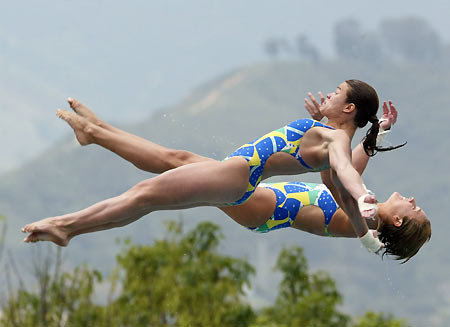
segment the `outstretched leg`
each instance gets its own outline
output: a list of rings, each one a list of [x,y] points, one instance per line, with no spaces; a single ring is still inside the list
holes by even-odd
[[[242,158],[234,157],[225,162],[211,161],[196,163],[174,169],[140,183],[121,195],[95,204],[81,211],[57,217],[47,218],[23,227],[22,232],[29,233],[24,242],[51,241],[59,245],[67,245],[71,237],[85,232],[122,226],[132,222],[153,211],[189,208],[201,206],[218,206],[233,202],[242,196],[246,192],[249,175],[249,169],[246,160]]]
[[[124,195],[106,200],[98,203],[86,209],[74,213],[56,217],[47,218],[25,226],[21,231],[25,233],[31,233],[23,240],[26,242],[49,241],[61,246],[67,246],[71,239],[77,235],[115,228],[124,226],[139,219],[142,215],[137,214],[133,217],[126,217],[126,208],[131,206],[126,203],[133,200]],[[114,220],[113,215],[107,218],[100,213],[103,211],[113,212],[117,209],[113,209],[120,202],[120,211],[122,211],[121,218]]]
[[[57,113],[59,117],[67,122],[73,129],[78,140],[81,145],[96,144],[101,146],[117,154],[140,169],[154,173],[159,173],[188,164],[198,162],[212,160],[211,158],[204,157],[188,151],[170,149],[159,145],[145,139],[119,129],[99,119],[91,110],[81,103],[74,99],[69,98],[68,102],[70,106],[76,114],[66,110],[58,110]]]

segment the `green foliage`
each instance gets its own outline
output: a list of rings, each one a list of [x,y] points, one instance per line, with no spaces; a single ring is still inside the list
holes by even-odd
[[[103,318],[103,313],[104,309],[99,306],[94,304],[92,300],[94,283],[101,280],[101,274],[95,270],[91,270],[85,265],[77,267],[72,273],[64,273],[58,276],[51,276],[48,272],[44,275],[38,276],[40,281],[38,292],[29,291],[22,288],[18,290],[15,294],[11,294],[8,300],[3,306],[2,314],[0,317],[0,325],[6,327],[14,327],[19,326],[23,327],[32,326],[46,327],[59,326],[98,326],[98,324]]]
[[[283,273],[278,296],[273,306],[263,309],[257,317],[244,297],[244,286],[250,287],[249,280],[254,270],[246,261],[218,254],[217,248],[222,237],[218,226],[211,223],[201,223],[184,235],[182,223],[169,222],[166,237],[149,245],[134,244],[130,239],[125,239],[123,251],[117,257],[117,266],[109,277],[110,293],[105,305],[96,304],[93,297],[95,286],[103,280],[101,273],[84,265],[77,266],[72,272],[61,272],[61,250],[56,253],[49,251],[43,259],[38,252],[35,256],[34,274],[38,281],[38,290],[26,290],[23,285],[14,293],[9,286],[9,297],[3,304],[0,316],[0,327],[71,327],[86,326],[105,327],[138,326],[178,327],[203,326],[302,327],[408,327],[407,322],[395,318],[390,314],[368,312],[351,326],[351,317],[338,311],[338,307],[342,302],[342,297],[336,287],[334,280],[324,271],[310,273],[303,249],[298,247],[284,248],[279,255],[275,268]]]
[[[353,326],[354,327],[409,327],[410,325],[403,319],[397,319],[391,314],[380,313],[376,313],[369,310],[364,316],[358,318]]]
[[[347,326],[349,321],[350,317],[338,311],[337,306],[342,303],[342,297],[336,288],[334,280],[325,272],[320,271],[315,273],[309,273],[306,259],[301,248],[297,247],[283,249],[278,258],[276,268],[282,272],[283,276],[279,290],[279,294],[274,306],[263,310],[262,315],[258,317],[255,327],[269,327],[273,326],[282,327],[300,326],[309,327],[333,326],[340,327]]]
[[[172,322],[179,326],[246,326],[253,317],[252,309],[242,301],[243,287],[249,284],[249,277],[254,272],[252,267],[243,260],[219,255],[216,251],[220,236],[218,227],[210,223],[202,223],[182,237],[182,226],[172,222],[169,227],[169,236],[166,240],[157,241],[151,246],[146,246],[129,244],[122,254],[118,256],[119,271],[123,276],[122,293],[112,305],[112,310],[115,314],[117,325],[144,326],[165,326]]]
[[[201,223],[193,230],[183,235],[182,224],[171,222],[168,227],[168,237],[149,246],[137,245],[127,239],[123,252],[117,258],[118,266],[110,277],[111,295],[104,307],[93,303],[94,284],[102,281],[102,274],[84,265],[79,266],[72,272],[59,273],[60,260],[56,260],[54,274],[50,273],[51,252],[42,260],[38,255],[34,273],[39,282],[38,291],[30,291],[22,287],[16,292],[10,291],[10,296],[4,304],[0,318],[0,325],[5,327],[50,326],[228,326],[248,326],[254,315],[250,306],[243,301],[243,285],[249,286],[249,279],[254,270],[246,261],[217,254],[217,248],[221,235],[217,226],[210,223]],[[121,290],[116,299],[112,299],[112,293],[117,289]]]

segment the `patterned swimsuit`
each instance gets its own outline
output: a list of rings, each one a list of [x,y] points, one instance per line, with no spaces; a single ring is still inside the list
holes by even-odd
[[[276,195],[277,201],[275,211],[268,221],[261,226],[249,229],[255,232],[262,233],[291,226],[295,219],[300,209],[305,206],[314,205],[319,207],[323,211],[325,218],[324,224],[325,232],[328,236],[332,236],[328,232],[328,226],[334,214],[339,207],[327,187],[322,184],[295,182],[287,182],[285,183],[273,183],[269,184],[261,183],[259,187],[264,187],[273,191]]]
[[[301,165],[312,171],[317,171],[329,168],[330,167],[324,167],[320,169],[316,170],[305,163],[300,154],[300,146],[303,135],[310,129],[318,126],[333,129],[333,128],[311,119],[300,119],[289,124],[277,130],[271,132],[248,144],[243,145],[225,159],[226,160],[232,157],[239,156],[245,158],[249,164],[250,174],[248,188],[245,194],[238,200],[230,205],[235,205],[243,203],[248,200],[261,180],[265,164],[271,155],[278,152],[284,152],[290,154],[299,161]]]

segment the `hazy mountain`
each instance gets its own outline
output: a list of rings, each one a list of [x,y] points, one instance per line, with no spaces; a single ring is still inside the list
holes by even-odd
[[[264,235],[255,235],[241,227],[214,208],[203,208],[174,212],[156,213],[124,228],[75,238],[65,252],[67,266],[86,261],[106,272],[112,267],[118,247],[116,237],[131,236],[135,241],[150,243],[156,237],[162,236],[162,220],[183,218],[188,227],[201,220],[209,219],[222,226],[226,237],[222,250],[233,255],[246,257],[258,269],[250,294],[253,303],[264,304],[274,298],[278,276],[272,269],[281,246],[294,244],[303,246],[312,268],[327,270],[337,281],[339,289],[343,292],[346,310],[359,314],[368,310],[386,310],[420,324],[444,325],[450,318],[448,289],[450,285],[448,256],[444,249],[450,245],[444,234],[446,218],[442,204],[449,193],[449,177],[446,169],[450,163],[448,155],[449,145],[446,124],[450,115],[446,107],[450,104],[449,84],[450,70],[446,67],[399,64],[372,68],[366,65],[336,61],[314,65],[292,61],[265,63],[235,70],[200,87],[172,107],[159,111],[143,121],[122,128],[168,147],[188,149],[220,160],[240,145],[298,118],[308,116],[303,107],[303,100],[308,91],[331,91],[345,79],[356,78],[367,81],[377,89],[381,99],[392,99],[400,112],[399,120],[389,137],[389,143],[396,144],[408,140],[407,147],[388,153],[378,154],[371,162],[364,177],[366,184],[375,191],[379,200],[384,200],[395,190],[407,196],[413,195],[432,221],[433,238],[412,261],[402,266],[388,260],[383,262],[360,247],[357,240],[322,238],[291,230],[278,231]],[[151,177],[97,146],[79,147],[71,134],[18,169],[1,176],[0,195],[0,211],[8,217],[8,247],[18,261],[26,267],[32,245],[21,244],[20,226],[37,219],[81,209],[99,200],[119,194],[140,180]],[[283,180],[319,181],[318,173],[276,179]],[[54,118],[49,124],[63,123]]]

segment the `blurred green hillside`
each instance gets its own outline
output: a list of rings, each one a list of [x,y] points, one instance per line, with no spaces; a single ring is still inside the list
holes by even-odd
[[[406,196],[414,196],[432,221],[433,237],[414,259],[402,266],[388,260],[383,261],[362,249],[357,240],[321,238],[292,230],[277,231],[266,235],[255,235],[241,227],[214,208],[202,208],[173,212],[158,212],[124,228],[77,237],[65,251],[67,264],[73,266],[86,261],[104,272],[112,268],[117,250],[116,237],[131,236],[135,242],[149,244],[163,232],[162,220],[182,218],[188,227],[202,220],[208,219],[221,226],[227,241],[220,251],[247,259],[257,270],[249,295],[253,302],[262,306],[275,298],[277,288],[272,286],[281,276],[272,269],[283,245],[298,245],[303,247],[312,268],[327,270],[343,292],[347,311],[353,314],[384,310],[406,318],[415,325],[443,326],[450,323],[450,266],[445,249],[450,246],[445,230],[446,215],[442,204],[448,200],[450,179],[446,169],[450,165],[448,131],[445,125],[450,117],[450,67],[436,64],[418,65],[406,62],[388,63],[379,66],[338,60],[318,64],[295,61],[274,61],[237,69],[200,87],[172,107],[166,108],[135,124],[119,127],[168,147],[190,150],[220,160],[240,145],[298,118],[308,116],[302,102],[308,92],[331,91],[344,80],[354,78],[366,81],[376,88],[381,99],[392,99],[399,111],[399,119],[389,137],[389,143],[396,144],[408,140],[407,147],[388,153],[382,153],[373,158],[364,176],[365,183],[376,193],[379,200],[383,201],[395,190]],[[81,209],[95,202],[121,193],[142,179],[152,177],[97,146],[79,147],[67,126],[68,136],[21,167],[0,177],[0,212],[8,217],[7,247],[25,266],[34,245],[23,244],[20,229],[24,224],[39,219]],[[276,180],[319,181],[318,173],[299,176],[280,177]],[[363,136],[360,132],[355,138],[355,144]],[[89,105],[90,99],[78,99]]]

